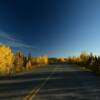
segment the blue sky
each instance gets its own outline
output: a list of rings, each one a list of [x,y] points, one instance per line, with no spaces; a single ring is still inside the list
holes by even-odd
[[[51,57],[58,56],[65,56],[76,55],[80,52],[83,51],[92,52],[95,54],[100,55],[100,45],[99,47],[100,41],[100,0],[0,0],[0,42],[6,44],[10,45],[13,49],[13,51],[20,50],[21,50],[25,53],[32,52],[33,55],[40,55],[47,54]]]

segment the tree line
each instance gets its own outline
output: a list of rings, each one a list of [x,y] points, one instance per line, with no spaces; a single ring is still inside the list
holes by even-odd
[[[64,59],[65,62],[70,63],[76,64],[83,68],[88,69],[91,71],[97,73],[95,74],[100,74],[100,56],[93,55],[92,53],[81,52],[79,56],[68,57]]]
[[[34,57],[30,54],[27,56],[25,56],[23,52],[19,51],[18,51],[15,53],[13,53],[11,48],[8,46],[1,44],[0,45],[0,74],[11,74],[20,72],[25,71],[31,70],[35,68],[37,66],[41,65],[48,64],[48,56],[46,55],[42,56]]]
[[[51,58],[49,62],[52,63],[57,62],[55,63],[60,63],[58,62],[63,63],[67,63],[76,64],[80,66],[80,67],[84,69],[85,67],[85,69],[89,69],[91,71],[97,73],[95,74],[100,74],[100,56],[93,55],[92,53],[82,52],[81,52],[79,56],[73,56],[64,58],[64,57],[55,58]]]

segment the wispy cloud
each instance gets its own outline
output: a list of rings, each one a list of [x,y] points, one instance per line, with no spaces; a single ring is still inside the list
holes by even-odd
[[[29,48],[33,49],[34,47],[30,45],[19,42],[13,41],[7,41],[7,43],[6,44],[12,47],[21,48],[28,48],[31,49]]]
[[[21,41],[17,39],[14,38],[11,34],[3,32],[0,32],[0,39],[1,39],[0,43],[3,43],[8,45],[12,47],[21,48],[26,48],[31,49],[29,48],[33,49],[36,48],[31,45],[25,44]]]
[[[21,41],[16,39],[12,36],[12,35],[4,32],[0,32],[0,38],[1,38],[13,41]]]
[[[5,44],[9,46],[14,48],[23,49],[23,48],[26,49],[36,50],[34,51],[38,52],[42,54],[46,54],[44,53],[48,54],[52,54],[58,51],[53,51],[45,50],[44,48],[40,48],[35,46],[24,43],[22,42],[24,41],[19,40],[14,38],[13,35],[9,34],[11,33],[0,32],[0,44]]]

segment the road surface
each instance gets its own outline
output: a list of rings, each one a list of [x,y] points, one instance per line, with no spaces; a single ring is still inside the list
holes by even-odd
[[[51,64],[53,65],[48,65],[48,67],[38,68],[40,69],[35,70],[32,72],[18,75],[11,77],[0,77],[0,100],[100,100],[100,77],[98,76],[97,76],[91,72],[87,71],[81,69],[75,65],[67,64]]]

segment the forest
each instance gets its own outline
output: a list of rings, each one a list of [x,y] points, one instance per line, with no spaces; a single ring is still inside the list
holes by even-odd
[[[18,51],[14,53],[13,53],[12,49],[8,46],[6,45],[0,44],[0,74],[3,75],[8,75],[21,72],[26,71],[32,70],[33,69],[38,66],[46,64],[48,64],[48,56],[46,55],[42,56],[34,57],[30,54],[28,56],[24,56],[26,55],[22,52],[20,51]]]
[[[27,71],[34,70],[34,68],[38,67],[42,67],[40,66],[54,63],[69,63],[79,65],[79,67],[83,68],[88,69],[91,71],[97,73],[95,74],[100,74],[100,57],[98,56],[96,56],[91,53],[81,52],[79,56],[65,57],[67,58],[63,57],[53,58],[48,58],[48,56],[47,55],[35,57],[30,54],[27,57],[23,52],[19,51],[16,51],[14,54],[12,50],[9,46],[1,44],[0,45],[0,75],[8,75],[17,73]]]
[[[62,57],[58,59],[58,63],[59,61],[62,62],[66,62],[71,64],[75,64],[82,68],[83,69],[87,69],[97,74],[100,74],[100,56],[93,55],[92,53],[82,52],[81,52],[79,56],[75,56],[64,58]]]

